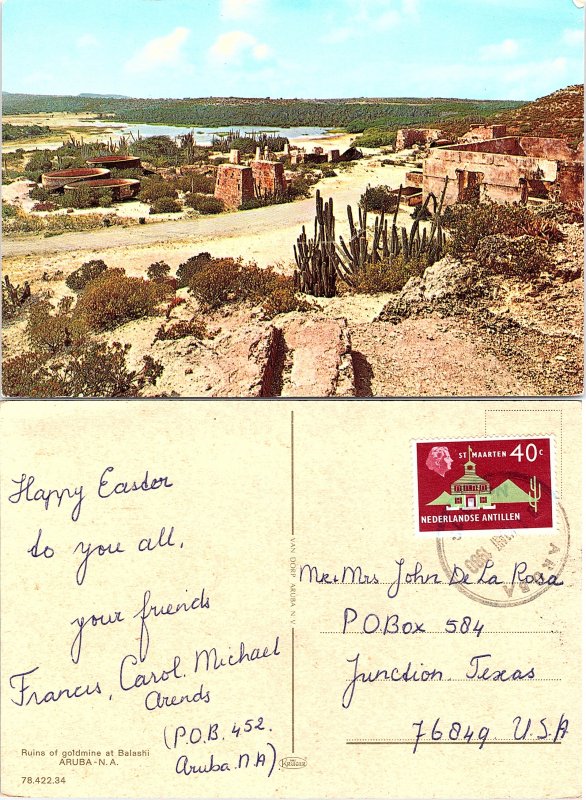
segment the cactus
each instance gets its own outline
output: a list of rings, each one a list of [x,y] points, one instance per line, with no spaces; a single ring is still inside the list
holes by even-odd
[[[541,485],[536,476],[533,476],[530,480],[530,491],[529,495],[531,499],[529,502],[530,506],[537,514],[538,504],[541,498]]]
[[[335,218],[333,212],[333,201],[324,202],[318,189],[316,193],[316,214],[314,222],[314,237],[308,240],[304,225],[294,250],[297,267],[294,278],[296,288],[303,292],[314,296],[333,297],[336,292],[336,274],[344,275],[339,265],[340,259],[336,251],[334,238],[335,234]]]
[[[384,210],[375,220],[373,236],[370,242],[367,227],[368,214],[366,210],[358,206],[358,224],[356,224],[351,206],[346,206],[350,233],[348,243],[340,236],[338,245],[335,239],[335,221],[332,198],[325,205],[318,190],[316,194],[316,213],[313,239],[308,239],[304,227],[294,249],[296,263],[295,284],[300,291],[317,296],[335,296],[336,276],[351,286],[355,286],[355,276],[369,265],[401,256],[408,262],[412,259],[423,258],[431,265],[442,256],[446,241],[441,222],[441,218],[447,185],[447,178],[439,202],[433,193],[428,194],[417,213],[409,233],[405,227],[398,228],[396,223],[402,191],[402,185],[399,189],[390,231]],[[433,209],[431,227],[420,232],[420,223],[428,214],[430,204]]]

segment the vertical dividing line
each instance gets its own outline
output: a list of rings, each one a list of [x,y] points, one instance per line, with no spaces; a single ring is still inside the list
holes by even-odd
[[[294,470],[295,466],[294,441],[294,411],[291,409],[290,428],[290,442],[291,458],[290,465],[291,479],[290,483],[291,497],[291,537],[295,537],[295,491]],[[291,740],[292,744],[291,751],[294,755],[295,745],[295,631],[292,626],[291,633]]]
[[[295,631],[293,627],[291,631],[292,638],[291,645],[292,645],[291,652],[291,695],[292,699],[291,716],[291,732],[292,750],[291,748],[292,755],[294,755],[295,745],[295,681],[294,677],[295,663]]]
[[[291,409],[290,430],[290,450],[291,454],[290,467],[290,474],[291,480],[290,484],[291,496],[291,536],[295,536],[295,495],[294,472],[295,463],[294,456],[294,411]]]

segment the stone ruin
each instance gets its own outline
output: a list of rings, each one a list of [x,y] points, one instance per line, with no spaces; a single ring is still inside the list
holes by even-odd
[[[452,204],[459,201],[490,200],[501,203],[524,203],[530,198],[557,200],[564,203],[583,202],[584,182],[583,145],[574,150],[562,139],[522,136],[517,135],[462,143],[433,149],[423,163],[423,193],[441,194],[447,176],[446,204]]]
[[[245,203],[258,197],[275,196],[285,193],[287,187],[284,174],[284,168],[282,163],[265,159],[258,159],[260,148],[257,148],[256,158],[248,165],[240,165],[240,153],[236,150],[230,151],[230,163],[223,164],[218,167],[214,196],[221,200],[226,208],[236,210]]]
[[[407,128],[397,130],[396,150],[399,151],[411,148],[416,145],[428,147],[439,144],[439,142],[447,144],[452,141],[447,133],[439,129],[415,129]]]
[[[271,160],[268,148],[257,147],[254,158],[248,165],[240,164],[241,154],[236,148],[230,151],[228,164],[218,166],[214,196],[221,200],[227,209],[237,210],[244,203],[257,197],[276,196],[286,193],[287,187],[283,163]],[[362,152],[355,147],[351,147],[342,153],[337,149],[331,149],[326,152],[322,147],[316,146],[309,154],[302,148],[292,148],[287,144],[283,153],[289,156],[292,165],[303,163],[335,163],[354,160],[362,157]]]

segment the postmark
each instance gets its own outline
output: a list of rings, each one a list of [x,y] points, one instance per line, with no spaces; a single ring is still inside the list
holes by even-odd
[[[436,543],[438,557],[447,581],[469,598],[486,605],[497,607],[513,607],[535,600],[551,588],[563,585],[564,579],[562,574],[567,561],[570,545],[570,534],[567,516],[562,506],[558,503],[556,513],[559,528],[548,535],[536,536],[517,531],[472,537],[458,535],[438,537]]]
[[[415,528],[417,535],[432,537],[515,535],[520,533],[553,534],[557,531],[555,485],[554,440],[550,435],[472,438],[468,439],[415,441],[413,445],[414,467]]]

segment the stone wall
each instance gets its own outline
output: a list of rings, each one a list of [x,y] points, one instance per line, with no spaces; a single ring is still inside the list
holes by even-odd
[[[397,133],[396,148],[397,151],[407,149],[417,144],[422,145],[428,145],[440,139],[447,138],[447,134],[438,129],[412,129],[399,129]]]
[[[461,142],[475,142],[499,138],[506,136],[507,129],[507,125],[477,125],[479,126],[474,126],[465,134],[460,139]]]
[[[269,161],[252,161],[251,165],[255,191],[262,196],[269,194],[281,193],[285,191],[286,185],[284,175],[284,167],[282,163]]]
[[[251,167],[232,164],[223,164],[218,167],[214,196],[222,201],[227,209],[237,209],[243,202],[255,198],[253,174]]]
[[[582,197],[583,181],[583,164],[576,160],[577,154],[562,140],[533,137],[504,137],[504,138],[432,150],[428,158],[424,161],[423,178],[423,193],[433,192],[439,194],[447,177],[446,203],[450,204],[464,198],[470,186],[478,185],[478,195],[481,200],[489,199],[498,202],[521,202],[523,193],[523,183],[528,184],[530,196],[557,197],[565,203]]]

